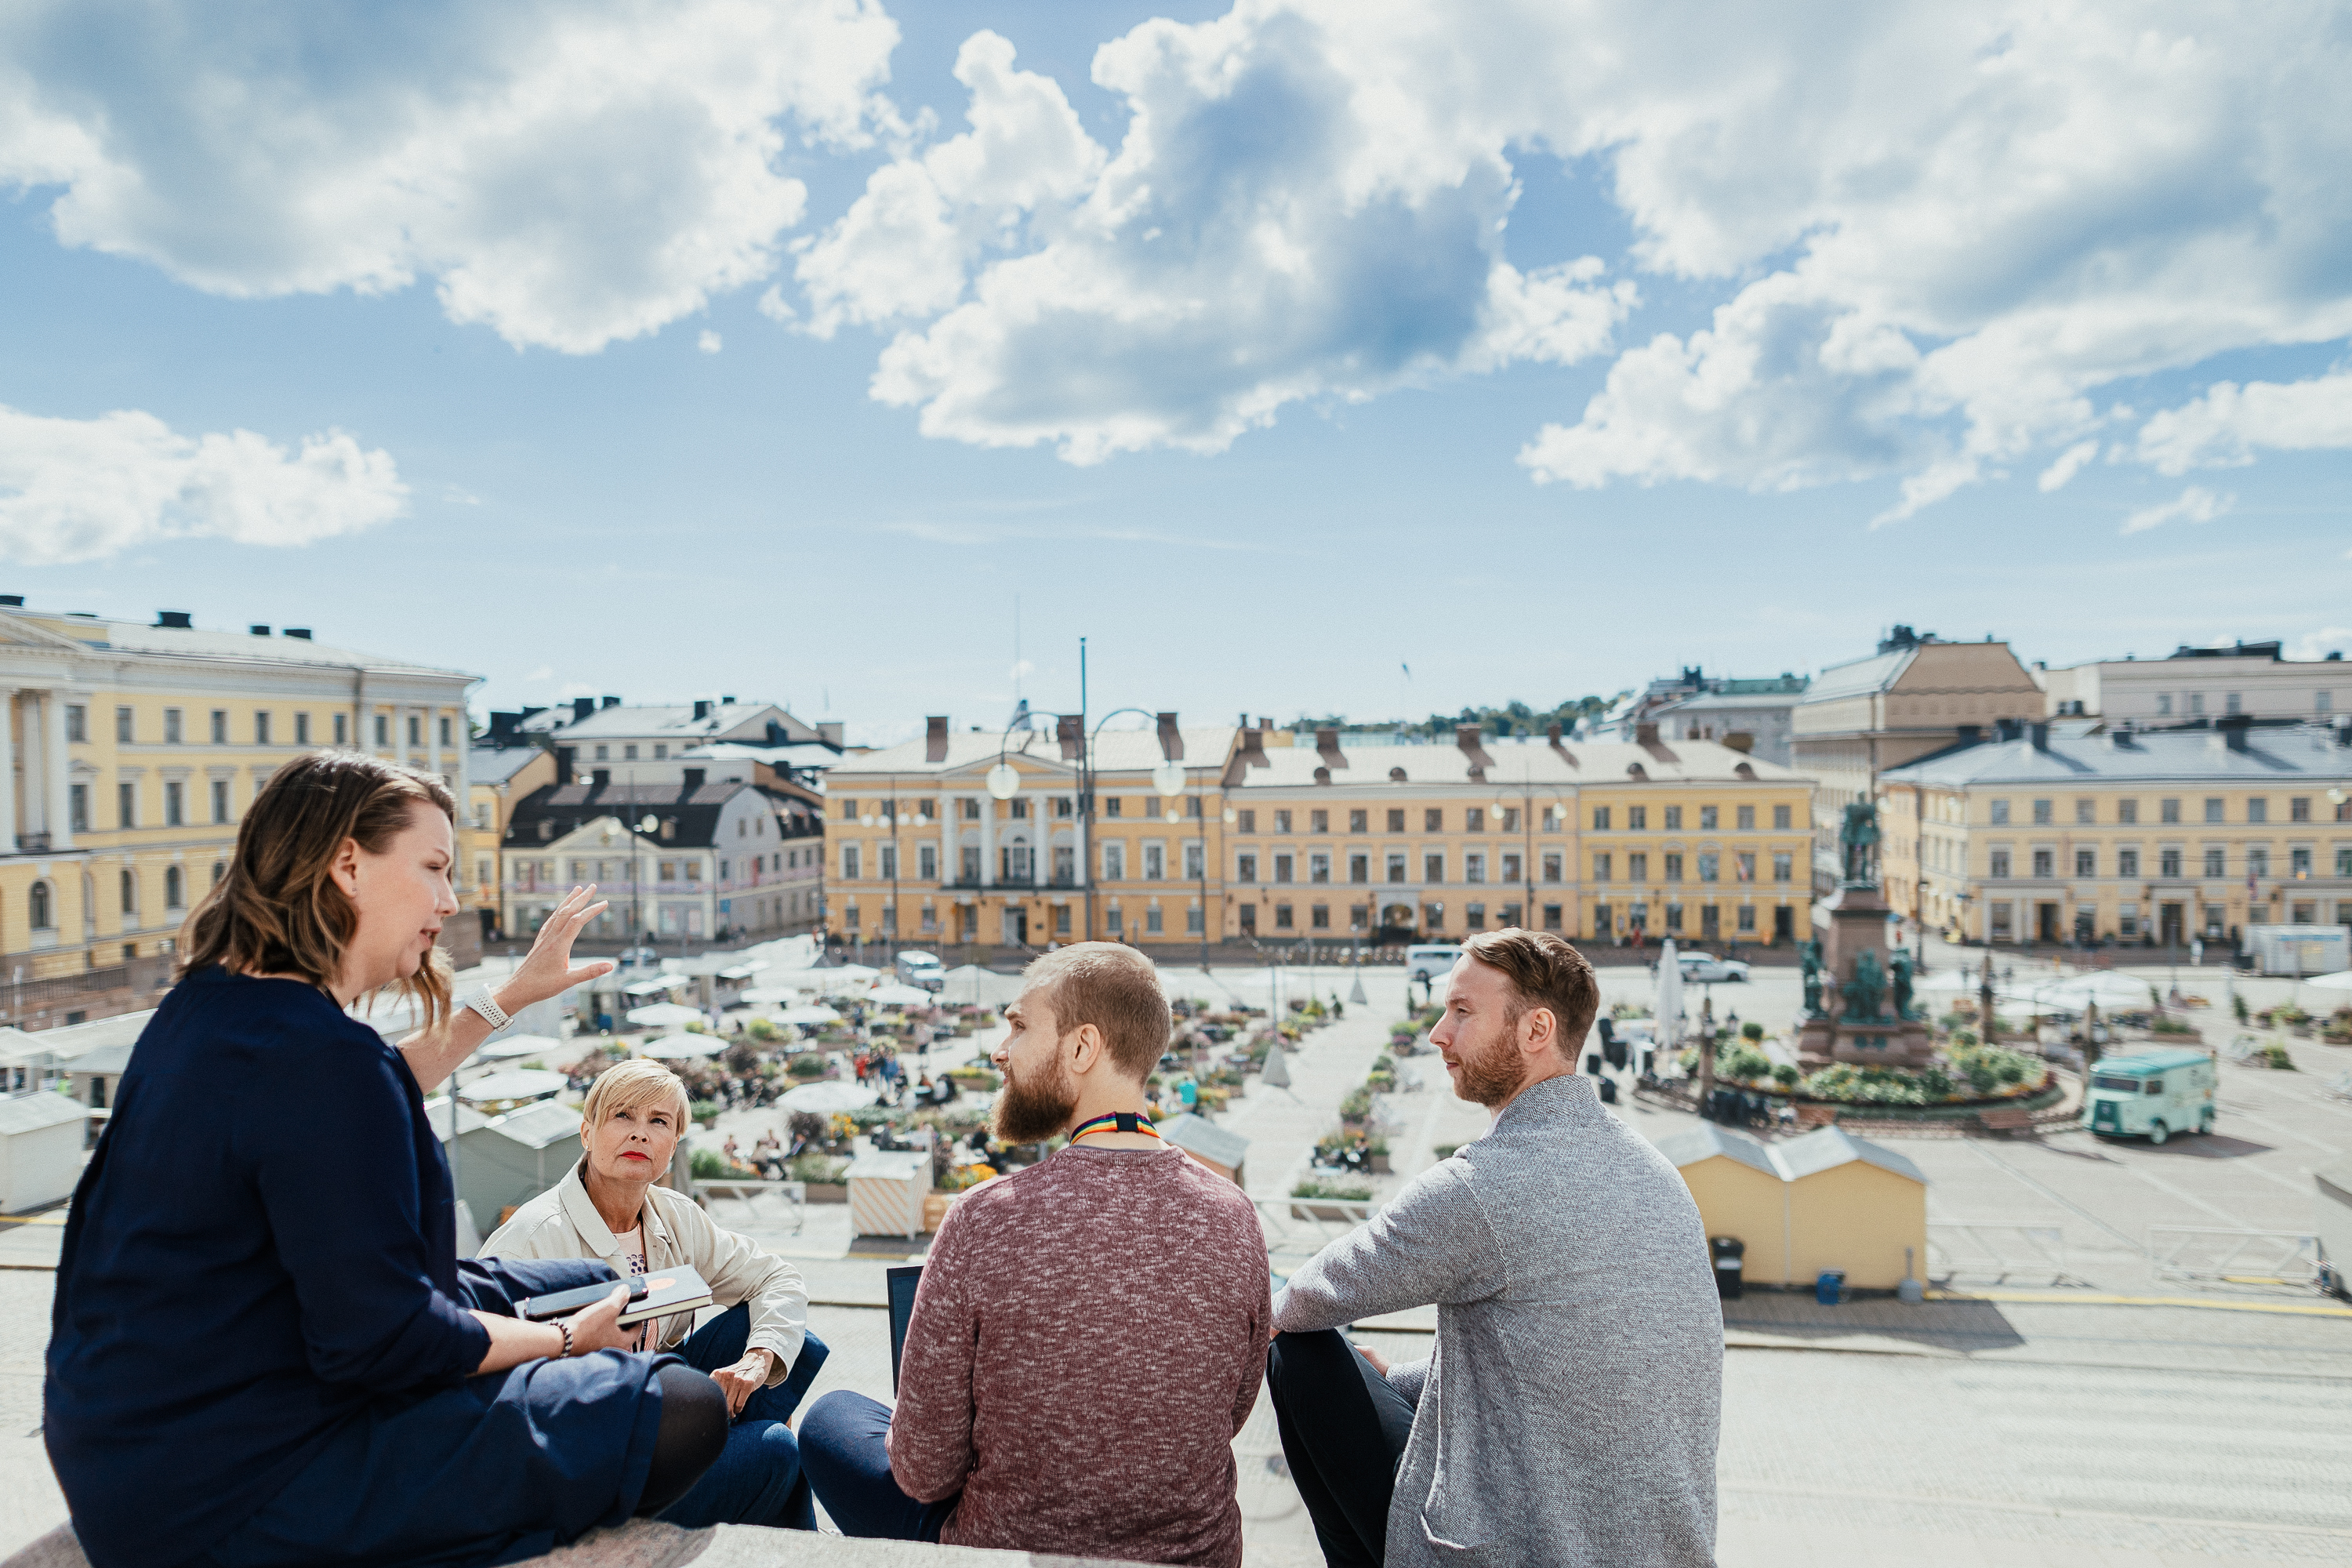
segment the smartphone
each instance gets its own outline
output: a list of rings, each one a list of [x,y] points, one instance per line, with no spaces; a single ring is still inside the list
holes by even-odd
[[[604,1300],[621,1281],[614,1280],[524,1299],[518,1306],[518,1316],[530,1321],[545,1321],[567,1316]],[[647,1295],[648,1282],[646,1276],[633,1276],[627,1281],[630,1301],[637,1300]]]

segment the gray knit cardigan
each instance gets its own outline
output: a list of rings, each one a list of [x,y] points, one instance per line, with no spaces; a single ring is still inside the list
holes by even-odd
[[[1390,1566],[1470,1563],[1709,1568],[1713,1561],[1723,1326],[1700,1216],[1678,1173],[1649,1142],[1601,1107],[1592,1079],[1570,1074],[1532,1084],[1506,1108],[1487,1134],[1415,1179],[1367,1226],[1328,1247],[1293,1276],[1275,1304],[1278,1330],[1309,1331],[1435,1302],[1439,1316],[1433,1356],[1391,1369],[1390,1380],[1417,1408],[1389,1513],[1386,1560]]]

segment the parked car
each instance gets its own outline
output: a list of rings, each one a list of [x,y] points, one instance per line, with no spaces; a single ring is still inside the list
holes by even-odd
[[[1743,961],[1721,959],[1703,952],[1693,951],[1677,953],[1677,959],[1683,980],[1687,984],[1745,983],[1749,979],[1749,965]],[[1651,966],[1654,975],[1657,968],[1654,963]]]
[[[1452,944],[1421,944],[1408,947],[1404,957],[1408,981],[1430,983],[1449,973],[1462,955],[1461,947]]]
[[[895,963],[897,974],[902,983],[920,988],[936,992],[943,989],[945,972],[941,962],[936,954],[919,950],[904,950],[898,954]]]

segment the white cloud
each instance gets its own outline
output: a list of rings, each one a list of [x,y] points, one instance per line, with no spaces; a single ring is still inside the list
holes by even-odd
[[[778,235],[802,218],[806,189],[781,170],[786,130],[842,148],[899,124],[877,93],[898,31],[877,0],[532,0],[488,8],[449,1],[388,7],[222,7],[110,0],[29,0],[0,14],[0,187],[57,188],[49,215],[61,242],[148,260],[185,284],[232,297],[398,289],[430,277],[451,320],[488,324],[511,342],[582,353],[652,331],[773,270]]]
[[[1889,521],[2032,458],[2055,489],[2121,384],[2260,346],[2331,342],[2352,331],[2342,236],[2352,231],[2352,120],[2335,110],[2352,46],[2320,0],[2292,0],[2215,25],[2210,8],[2178,0],[2134,5],[1857,6],[1845,0],[1718,7],[1696,29],[1627,0],[1561,7],[1516,0],[1435,8],[1392,0],[1239,0],[1227,16],[1189,26],[1154,19],[1100,47],[1092,77],[1129,106],[1123,139],[1098,157],[1053,82],[1013,69],[1010,45],[981,34],[959,63],[974,104],[965,135],[885,168],[796,265],[816,331],[865,322],[888,328],[874,395],[919,409],[925,432],[992,446],[1052,442],[1076,461],[1155,445],[1215,450],[1297,399],[1346,399],[1526,358],[1566,363],[1607,350],[1644,269],[1713,305],[1707,324],[1626,348],[1581,413],[1538,430],[1520,456],[1535,478],[1581,486],[1687,479],[1769,490],[1874,479],[1900,481]],[[1524,210],[1518,168],[1549,154],[1597,174],[1634,229],[1625,263],[1514,269],[1501,227]]]
[[[2301,660],[2322,660],[2331,654],[2352,654],[2352,627],[2328,626],[2308,634],[2298,641],[2289,654],[2290,658]]]
[[[1097,51],[1093,77],[1131,110],[1124,142],[1108,154],[1086,134],[1056,83],[1014,68],[1012,45],[987,32],[968,40],[956,68],[972,95],[967,132],[877,172],[851,210],[803,254],[796,269],[820,333],[854,322],[905,324],[883,352],[872,390],[882,402],[919,407],[924,432],[992,447],[1052,443],[1073,462],[1160,446],[1214,452],[1300,398],[1359,400],[1404,384],[1525,360],[1567,363],[1603,351],[1636,294],[1589,258],[1522,272],[1503,258],[1500,230],[1516,194],[1495,136],[1432,123],[1410,100],[1427,63],[1402,53],[1353,72],[1343,11],[1245,2],[1227,18],[1191,26],[1152,20]]]
[[[2172,521],[2208,522],[2233,510],[2235,495],[2220,494],[2198,486],[2189,486],[2176,500],[2133,512],[2118,531],[2126,535],[2141,532]]]
[[[46,417],[0,406],[0,557],[35,566],[102,559],[141,544],[173,538],[216,538],[247,544],[292,546],[373,527],[405,512],[408,493],[388,452],[365,448],[341,430],[311,435],[291,452],[248,430],[186,437],[144,411],[118,411],[88,420]]]
[[[723,342],[720,334],[715,331],[704,330],[699,334],[697,344],[698,351],[706,354],[717,354],[722,351]]]
[[[2040,475],[2038,481],[2038,489],[2044,493],[2053,492],[2064,487],[2099,451],[2099,442],[2095,439],[2085,439],[2068,448]]]
[[[2155,414],[2139,430],[2137,455],[2167,475],[2177,476],[2197,467],[2244,465],[2253,461],[2256,449],[2303,450],[2352,448],[2352,373],[2340,372],[2293,384],[2218,382],[2185,406]]]

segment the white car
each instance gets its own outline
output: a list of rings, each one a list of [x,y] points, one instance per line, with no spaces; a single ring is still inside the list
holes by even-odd
[[[1431,983],[1448,974],[1462,956],[1461,947],[1451,944],[1410,945],[1406,950],[1405,964],[1408,980],[1412,982]]]
[[[1745,983],[1749,979],[1749,965],[1742,961],[1720,959],[1702,952],[1689,952],[1677,954],[1678,965],[1683,980],[1687,984]],[[1652,964],[1652,973],[1655,973],[1657,965]]]
[[[919,950],[904,950],[898,954],[895,963],[897,973],[903,983],[923,989],[937,991],[943,989],[945,972],[940,961],[935,954]]]

